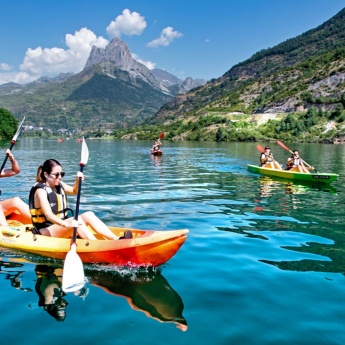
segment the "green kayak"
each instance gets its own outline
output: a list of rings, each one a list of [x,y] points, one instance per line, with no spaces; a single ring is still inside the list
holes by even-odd
[[[338,174],[330,173],[309,173],[311,174],[306,173],[296,172],[285,170],[280,170],[260,167],[255,165],[248,165],[248,169],[250,172],[257,173],[264,175],[277,177],[290,180],[310,182],[326,183],[328,184],[336,180],[339,176]]]

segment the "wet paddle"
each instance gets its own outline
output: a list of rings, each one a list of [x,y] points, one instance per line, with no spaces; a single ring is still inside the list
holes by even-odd
[[[76,251],[76,242],[77,228],[74,228],[70,251],[67,253],[64,265],[63,271],[62,290],[67,293],[68,292],[72,292],[80,289],[85,285],[85,280],[83,264],[81,260]],[[80,172],[83,172],[84,166],[87,164],[89,156],[89,152],[84,138],[83,138],[81,151]],[[80,176],[79,180],[76,207],[75,220],[78,220],[80,201],[82,179]]]
[[[276,141],[278,145],[279,145],[283,148],[288,151],[292,154],[293,154],[293,151],[289,149],[286,145],[279,140]],[[317,173],[319,172],[313,167],[306,162],[302,159],[302,162],[307,166],[310,168],[314,168],[312,169]]]
[[[159,135],[159,139],[162,139],[164,136],[164,132],[163,132]]]
[[[11,144],[9,148],[11,151],[13,147],[14,146],[19,135],[24,121],[25,119],[25,115],[23,119],[20,123],[16,132],[11,141]],[[6,155],[4,160],[0,169],[0,173],[1,173],[5,166],[8,158],[8,155]]]

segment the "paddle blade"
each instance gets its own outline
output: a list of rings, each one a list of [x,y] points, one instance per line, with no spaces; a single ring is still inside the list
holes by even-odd
[[[164,136],[164,132],[163,132],[159,135],[159,139],[162,139]]]
[[[73,292],[78,290],[82,288],[85,284],[85,279],[83,265],[81,260],[76,251],[76,245],[72,244],[69,252],[67,253],[63,268],[62,289],[65,293],[69,292]]]
[[[257,148],[260,152],[265,153],[265,152],[264,148],[260,145],[257,145]]]
[[[80,164],[81,166],[85,166],[87,164],[89,156],[89,151],[85,140],[83,136],[83,138],[81,152],[81,160]]]
[[[24,117],[20,123],[16,132],[12,139],[13,142],[14,140],[14,143],[17,139],[20,133],[23,123],[25,119],[25,115]]]
[[[284,148],[286,150],[290,152],[292,152],[288,147],[279,140],[275,141],[277,142],[277,144]]]

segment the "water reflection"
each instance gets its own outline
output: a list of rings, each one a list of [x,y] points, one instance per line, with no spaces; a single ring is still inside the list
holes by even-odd
[[[332,185],[324,184],[319,184],[314,182],[288,181],[281,179],[273,177],[264,176],[260,176],[259,180],[259,184],[260,196],[265,197],[272,196],[275,192],[284,188],[286,194],[307,194],[309,191],[316,190],[333,193],[336,193],[337,191]]]
[[[183,331],[187,331],[187,323],[182,314],[184,307],[183,301],[176,291],[171,287],[166,279],[162,275],[159,270],[153,271],[136,272],[134,276],[130,273],[123,276],[123,272],[102,270],[100,271],[90,271],[84,272],[88,277],[90,283],[103,289],[110,294],[118,296],[125,297],[132,308],[143,312],[149,317],[162,322],[171,322],[176,324],[178,328]]]
[[[156,155],[152,155],[152,154],[150,155],[154,166],[161,166],[162,164],[162,156]]]
[[[0,261],[0,274],[4,274],[4,278],[5,280],[9,280],[11,286],[19,290],[30,292],[33,290],[29,288],[22,288],[21,275],[26,271],[22,270],[14,270],[14,268],[18,268],[23,266],[23,265],[19,263],[11,262]]]
[[[64,321],[66,317],[66,307],[68,303],[64,298],[65,294],[62,290],[62,270],[61,268],[45,265],[36,265],[35,269],[37,280],[35,286],[35,290],[39,298],[38,302],[38,306],[43,308],[50,315],[58,321]]]
[[[175,323],[177,327],[183,331],[187,330],[187,323],[182,314],[184,309],[184,305],[182,299],[163,276],[159,270],[147,270],[139,271],[135,270],[117,271],[113,269],[101,268],[92,267],[85,269],[85,276],[89,284],[101,288],[110,295],[124,297],[133,309],[144,312],[147,316],[161,322]],[[62,266],[41,264],[36,264],[35,269],[36,277],[35,288],[38,298],[37,306],[42,308],[57,321],[64,321],[66,317],[66,308],[68,305],[66,294],[62,291],[62,275],[63,271]],[[22,263],[16,262],[0,261],[0,271],[3,275],[5,280],[9,280],[12,287],[28,292],[32,292],[32,288],[22,288],[22,274],[28,271]],[[87,302],[87,298],[90,288],[84,288],[73,293]],[[36,303],[32,303],[28,307],[33,310]]]

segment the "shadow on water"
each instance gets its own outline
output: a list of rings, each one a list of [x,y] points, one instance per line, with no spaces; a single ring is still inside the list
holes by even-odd
[[[184,309],[184,305],[182,300],[178,293],[173,289],[161,273],[159,269],[143,269],[139,270],[129,269],[118,269],[107,267],[89,266],[85,268],[86,286],[73,294],[87,301],[87,296],[90,290],[87,286],[89,284],[101,289],[113,296],[124,297],[132,309],[143,312],[147,316],[160,322],[175,323],[180,330],[186,331],[188,327],[185,319],[182,315]],[[44,310],[57,321],[64,321],[66,317],[68,303],[67,296],[62,290],[62,280],[63,270],[61,265],[47,264],[35,264],[36,281],[34,288],[38,298],[37,306]],[[19,262],[5,261],[0,261],[0,272],[3,276],[5,280],[9,280],[11,286],[19,290],[30,292],[34,291],[29,287],[23,288],[21,278],[30,267]],[[31,303],[28,307],[33,310],[36,305]]]

